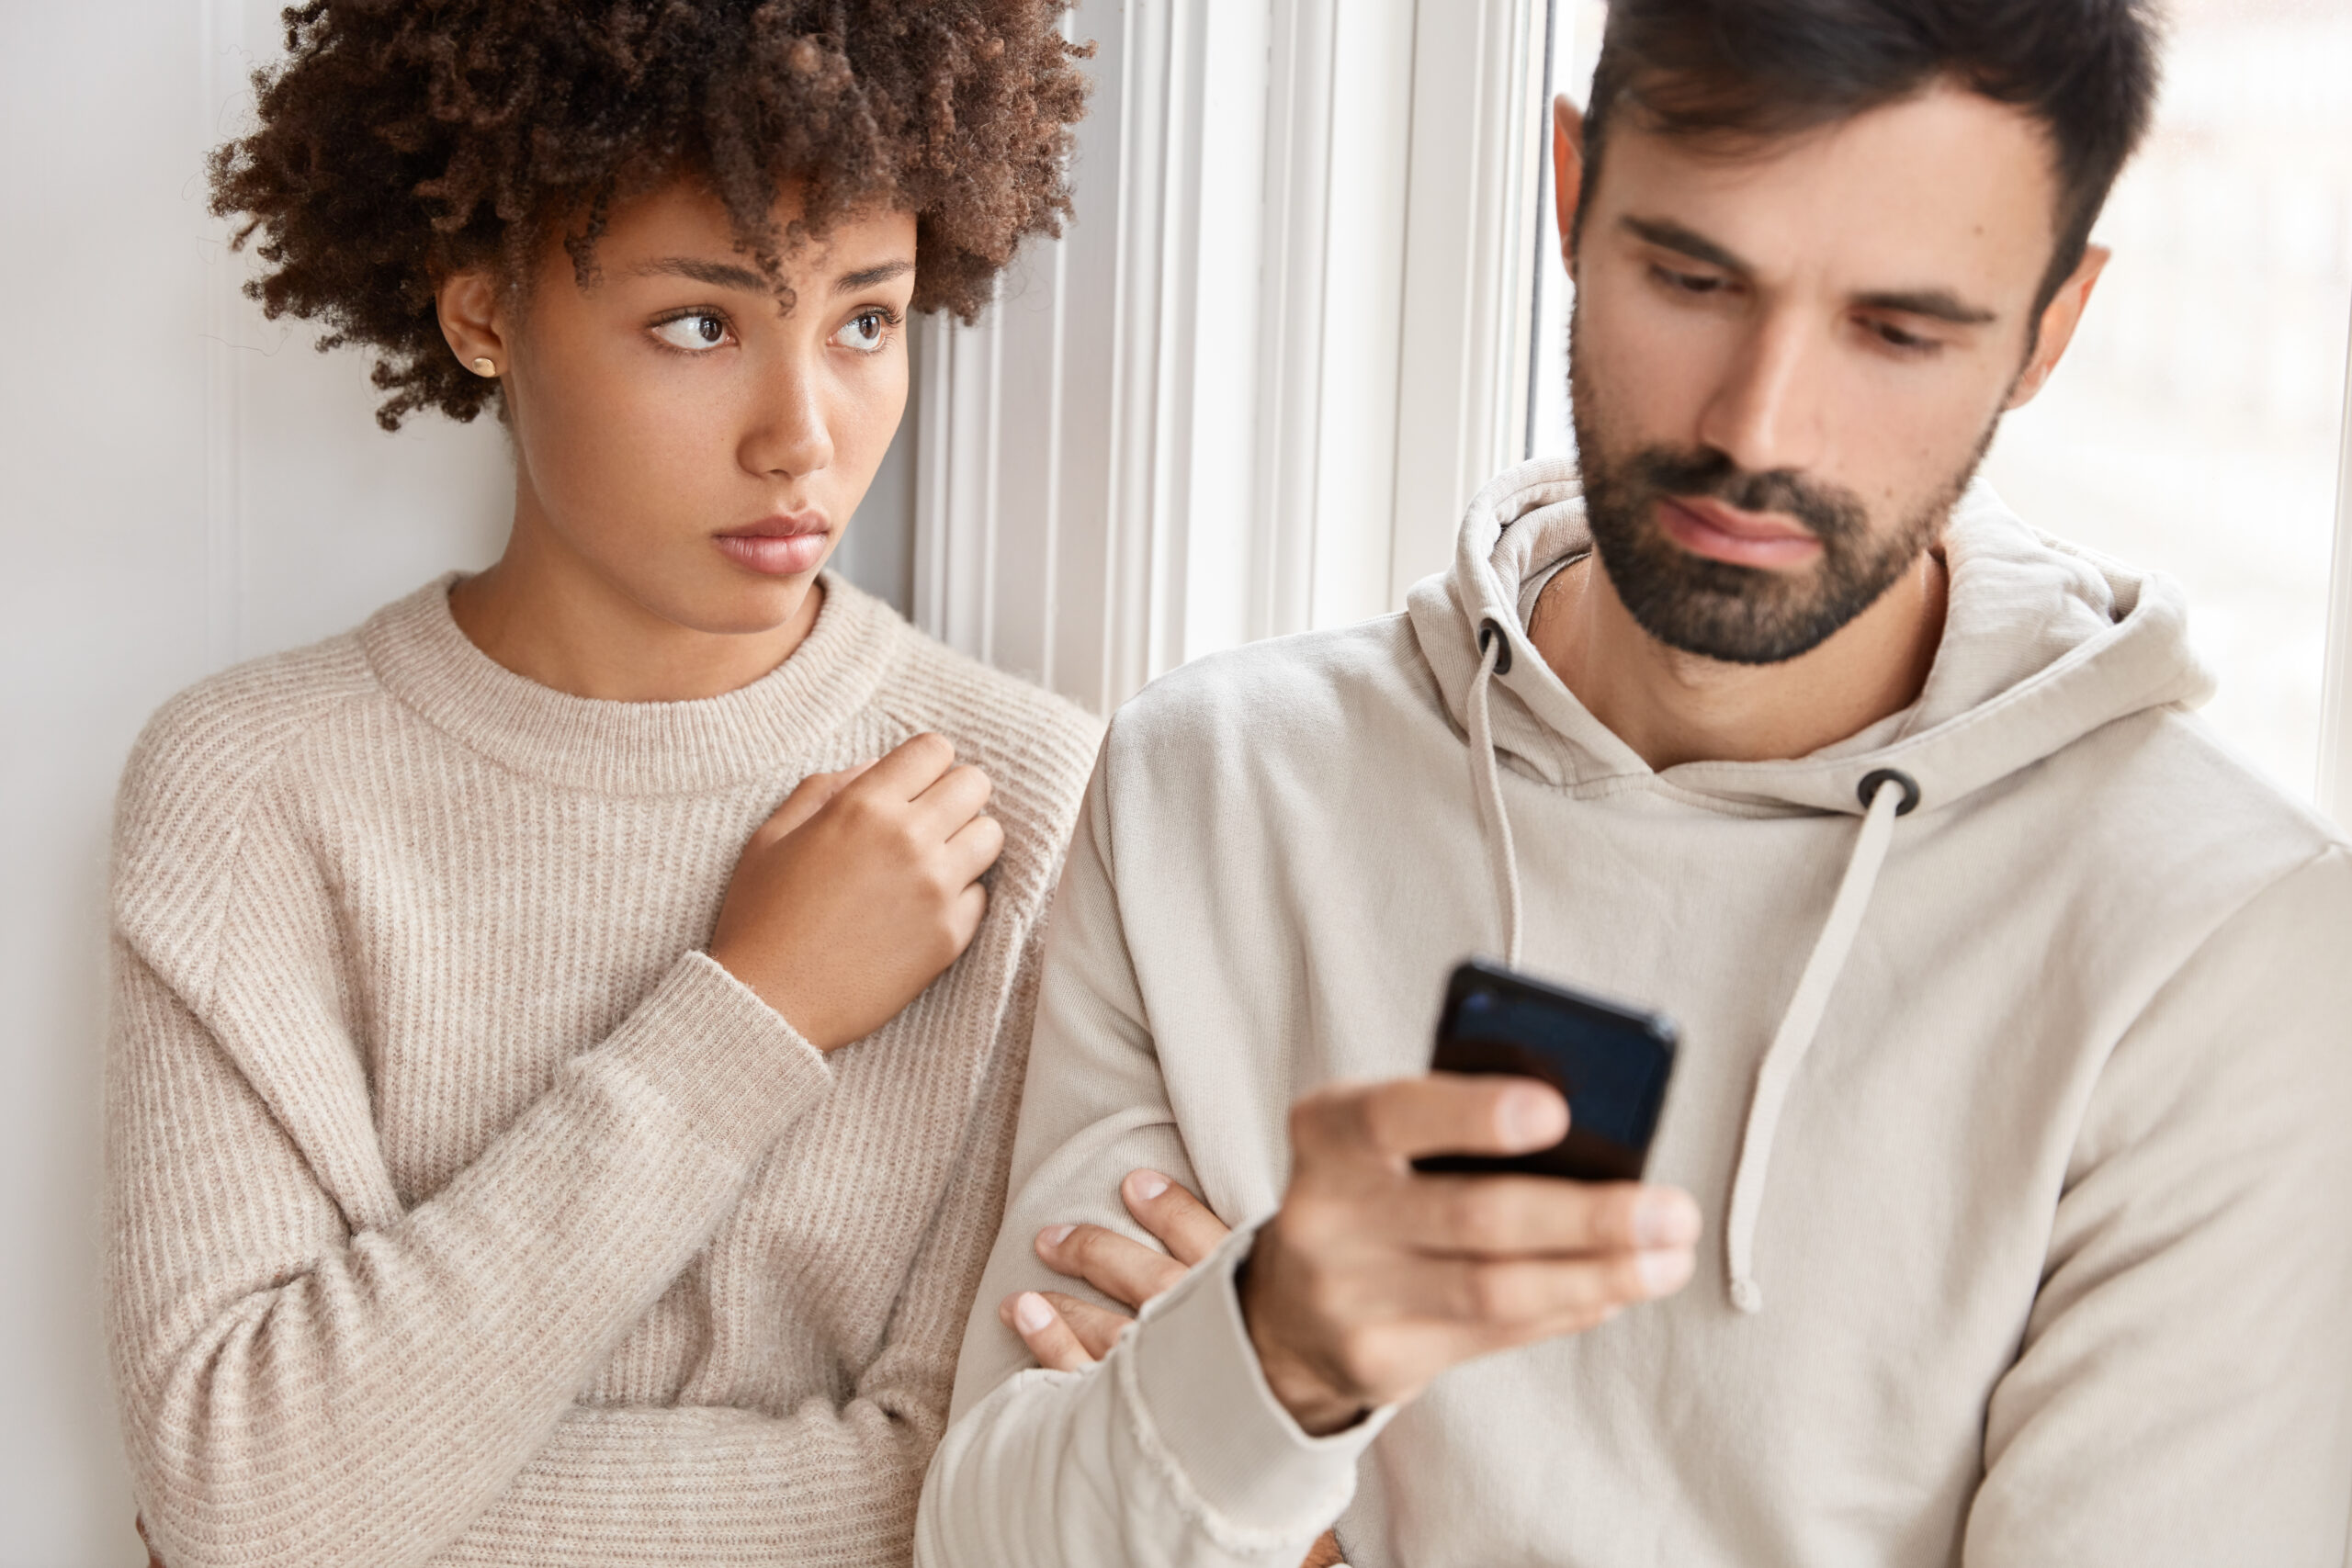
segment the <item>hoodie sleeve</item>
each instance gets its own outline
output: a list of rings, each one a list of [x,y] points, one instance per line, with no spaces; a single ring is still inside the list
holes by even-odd
[[[1982,1483],[1966,1530],[1966,1568],[2050,1562],[2127,1566],[2256,1562],[2278,1568],[2340,1568],[2352,1506],[2352,853],[2336,844],[2267,888],[2222,926],[2165,987],[2114,1051],[2089,1105],[2055,1221],[2045,1276],[2018,1359],[1989,1404]]]
[[[1175,1568],[1294,1568],[1352,1496],[1356,1460],[1379,1429],[1378,1420],[1327,1438],[1306,1436],[1267,1389],[1240,1315],[1233,1278],[1254,1233],[1247,1226],[1147,1310],[1105,1361],[1080,1374],[1039,1370],[995,1314],[1001,1299],[1019,1289],[1080,1289],[1051,1275],[1035,1255],[1031,1239],[1046,1224],[1088,1220],[1144,1239],[1118,1205],[1117,1186],[1130,1169],[1148,1166],[1199,1187],[1176,1122],[1127,947],[1113,876],[1103,770],[1097,770],[1056,902],[1014,1154],[1011,1201],[966,1334],[949,1432],[931,1466],[917,1526],[917,1568],[1095,1568],[1144,1562]]]

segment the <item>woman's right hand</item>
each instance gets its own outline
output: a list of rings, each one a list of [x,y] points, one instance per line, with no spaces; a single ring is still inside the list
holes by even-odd
[[[963,952],[978,930],[988,897],[978,879],[996,862],[1005,840],[1001,825],[983,813],[992,784],[978,767],[956,764],[953,745],[934,733],[912,738],[872,765],[807,778],[752,836],[731,877],[708,953],[820,1050],[828,1052],[866,1036],[901,1010]]]

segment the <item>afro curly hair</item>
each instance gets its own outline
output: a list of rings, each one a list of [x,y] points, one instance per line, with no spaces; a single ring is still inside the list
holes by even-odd
[[[1088,89],[1059,25],[1067,0],[315,0],[283,12],[289,59],[254,75],[259,126],[209,156],[213,214],[244,220],[233,242],[240,249],[259,231],[263,270],[245,288],[272,319],[288,313],[326,326],[319,348],[362,344],[379,352],[372,379],[390,395],[376,417],[387,431],[421,409],[469,422],[494,400],[497,385],[456,365],[437,326],[436,284],[453,272],[485,265],[519,282],[558,233],[584,285],[612,204],[689,172],[707,182],[725,207],[741,244],[785,297],[781,257],[842,215],[880,202],[917,217],[917,309],[974,317],[1024,236],[1057,233],[1070,205],[1066,164]],[[781,234],[770,214],[782,188],[800,184],[804,215]]]

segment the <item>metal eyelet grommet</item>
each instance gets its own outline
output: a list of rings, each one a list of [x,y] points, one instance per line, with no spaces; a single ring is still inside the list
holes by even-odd
[[[1899,785],[1904,793],[1904,799],[1897,811],[1898,817],[1910,815],[1919,805],[1923,795],[1917,782],[1907,774],[1897,770],[1883,769],[1872,772],[1862,780],[1859,791],[1860,801],[1866,811],[1871,807],[1881,787],[1889,782]]]
[[[1477,645],[1483,658],[1489,646],[1490,639],[1499,646],[1493,672],[1498,676],[1507,675],[1512,667],[1512,650],[1508,637],[1500,625],[1491,615],[1482,622],[1478,635]]]

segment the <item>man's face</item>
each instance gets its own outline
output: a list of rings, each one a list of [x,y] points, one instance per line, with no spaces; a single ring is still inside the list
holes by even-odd
[[[1872,604],[1929,547],[1982,457],[2033,344],[2033,304],[2054,245],[2055,174],[2043,132],[2021,112],[1951,86],[1742,154],[1657,137],[1626,118],[1612,124],[1575,260],[1577,288],[1570,360],[1576,429],[1595,546],[1619,597],[1651,637],[1689,652],[1742,663],[1777,663],[1811,650]]]

